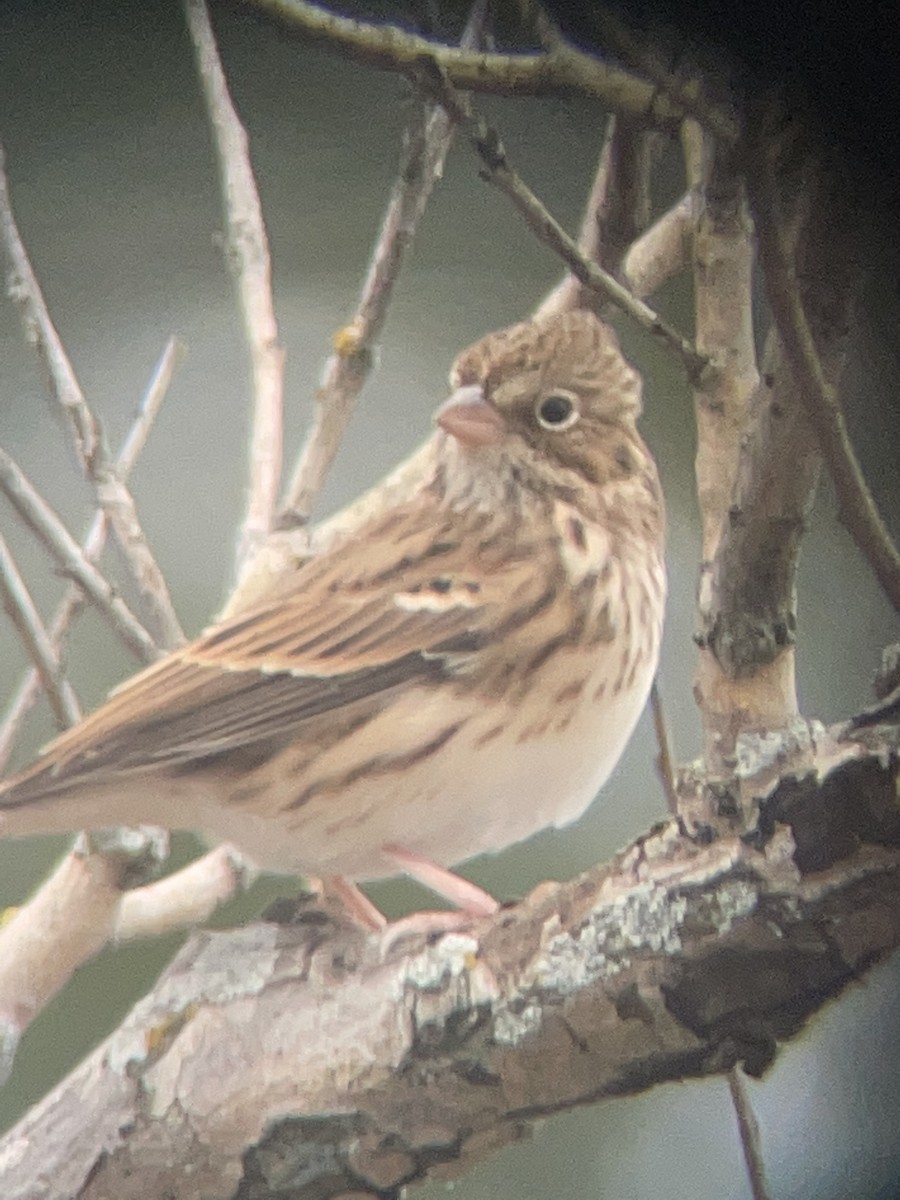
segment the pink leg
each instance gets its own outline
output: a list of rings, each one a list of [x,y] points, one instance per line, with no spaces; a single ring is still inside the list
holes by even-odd
[[[352,881],[340,876],[332,876],[323,882],[330,893],[338,898],[350,916],[363,928],[375,931],[383,929],[388,925],[387,919],[375,905]]]
[[[415,879],[469,916],[491,916],[499,911],[500,905],[489,893],[447,869],[439,866],[421,856],[396,845],[385,845],[383,849],[384,854]]]

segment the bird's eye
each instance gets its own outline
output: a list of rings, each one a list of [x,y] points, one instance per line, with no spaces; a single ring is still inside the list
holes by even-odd
[[[575,396],[565,391],[557,390],[542,397],[536,407],[536,416],[540,425],[547,429],[557,431],[567,429],[576,423],[580,414]]]

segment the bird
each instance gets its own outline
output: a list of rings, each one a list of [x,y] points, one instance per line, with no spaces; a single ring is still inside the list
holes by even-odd
[[[0,785],[0,838],[136,824],[192,829],[236,845],[264,869],[335,881],[346,897],[360,892],[357,885],[406,872],[464,913],[489,915],[498,902],[452,870],[458,864],[579,818],[608,778],[638,722],[657,669],[665,610],[664,503],[655,461],[638,431],[642,377],[624,358],[613,329],[586,309],[573,309],[490,332],[457,356],[432,435],[393,474],[325,525],[316,553],[277,579],[266,594],[118,686],[98,709],[52,741],[32,765]]]

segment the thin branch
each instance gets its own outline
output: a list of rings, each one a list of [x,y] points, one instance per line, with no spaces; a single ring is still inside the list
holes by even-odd
[[[8,190],[3,152],[0,147],[0,233],[11,273],[10,293],[19,306],[27,338],[46,365],[53,395],[60,405],[71,428],[77,451],[87,476],[94,486],[99,504],[107,514],[125,559],[161,644],[166,648],[173,648],[184,640],[164,578],[150,549],[139,521],[133,499],[117,474],[110,458],[101,427],[85,398],[52,320],[17,227]]]
[[[155,662],[161,652],[150,635],[115,591],[109,582],[86,558],[57,515],[42,498],[15,462],[4,450],[0,449],[0,487],[20,516],[50,552],[64,574],[75,581],[128,648],[143,663]]]
[[[669,813],[674,817],[678,817],[679,809],[674,763],[662,699],[659,687],[658,680],[654,680],[650,695],[650,703],[658,752],[656,759],[657,771],[661,781]]]
[[[75,970],[105,947],[114,933],[124,888],[158,867],[168,851],[168,838],[159,831],[145,828],[138,830],[112,830],[92,835],[80,834],[71,852],[65,856],[35,895],[0,928],[0,1085],[11,1065],[19,1039],[29,1024],[71,977]]]
[[[583,215],[576,245],[587,260],[609,268],[611,264],[602,258],[602,216],[610,197],[617,192],[617,156],[613,150],[618,136],[617,116],[611,115],[607,121],[603,144]],[[574,275],[568,272],[535,309],[534,316],[538,319],[581,306],[583,286]],[[545,14],[541,13],[540,26],[545,35],[552,37],[555,31],[553,26],[547,26]]]
[[[355,315],[335,336],[333,355],[327,361],[317,394],[313,424],[302,450],[279,515],[279,525],[283,527],[305,524],[339,445],[357,397],[372,367],[374,345],[384,324],[395,285],[434,186],[439,179],[454,135],[454,125],[441,105],[427,104],[420,125],[406,136],[404,150]],[[480,40],[484,21],[484,0],[475,3],[462,36],[462,46],[471,48]]]
[[[708,358],[697,352],[690,342],[668,324],[644,302],[636,298],[612,276],[586,258],[574,241],[512,168],[498,133],[462,99],[439,68],[416,73],[414,79],[425,91],[439,99],[451,116],[463,129],[484,167],[484,177],[508,197],[534,234],[558,255],[577,279],[593,292],[616,306],[677,355],[691,380],[696,382],[707,374]]]
[[[740,1067],[735,1065],[727,1073],[727,1079],[732,1102],[737,1119],[739,1134],[751,1189],[753,1200],[772,1200],[765,1174],[765,1166],[758,1125]]]
[[[250,444],[250,483],[247,509],[239,535],[237,553],[238,574],[272,529],[282,472],[284,351],[281,345],[272,296],[270,255],[258,191],[249,155],[248,137],[232,102],[204,0],[185,0],[185,12],[217,154],[226,232],[226,259],[234,280],[251,359],[253,382],[253,417]]]
[[[125,483],[142,451],[175,372],[186,351],[184,344],[172,336],[167,343],[153,373],[134,421],[121,446],[115,465],[119,476]],[[36,668],[30,668],[26,672],[8,708],[0,728],[0,774],[5,768],[23,720],[41,694],[41,678]],[[75,584],[70,584],[49,625],[49,637],[54,653],[60,654],[67,632],[85,605],[85,593]],[[96,512],[82,544],[83,557],[90,563],[96,565],[106,543],[108,524],[103,510]]]
[[[110,939],[117,943],[149,937],[155,937],[204,922],[225,902],[250,886],[259,874],[257,868],[231,845],[223,844],[163,879],[122,893]]]
[[[759,136],[750,147],[747,183],[756,222],[758,251],[765,276],[768,299],[788,361],[798,384],[798,394],[817,439],[837,493],[840,519],[854,539],[894,608],[900,611],[900,554],[879,512],[851,444],[836,388],[826,378],[800,294],[795,261],[784,227],[772,154]]]
[[[634,116],[664,128],[674,128],[686,112],[695,110],[697,104],[674,102],[654,84],[578,49],[562,37],[555,38],[549,52],[538,54],[512,54],[480,53],[435,42],[388,23],[375,25],[343,17],[303,0],[254,0],[257,6],[303,37],[324,42],[378,68],[408,72],[420,69],[427,64],[441,68],[454,85],[465,90],[512,95],[536,95],[580,93],[597,99],[613,111]],[[734,120],[724,110],[704,105],[700,117],[717,133],[733,141],[737,133]]]
[[[641,298],[651,295],[687,263],[696,215],[697,198],[695,192],[688,192],[631,244],[624,256],[621,270],[623,281],[634,295]]]
[[[77,698],[62,670],[58,656],[4,538],[0,534],[0,599],[36,669],[46,693],[58,728],[62,730],[80,719],[81,713]]]

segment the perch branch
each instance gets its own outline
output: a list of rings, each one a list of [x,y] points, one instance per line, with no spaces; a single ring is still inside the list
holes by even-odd
[[[137,415],[122,444],[115,466],[118,476],[126,482],[143,448],[176,369],[185,352],[183,344],[173,337],[167,343],[147,388]],[[25,674],[9,706],[0,728],[0,774],[5,767],[23,721],[40,694],[41,678],[36,668],[30,668]],[[55,655],[60,654],[67,632],[84,605],[84,594],[78,585],[70,584],[49,625],[50,644]],[[101,509],[95,515],[82,544],[82,552],[87,562],[96,565],[105,545],[108,527],[105,515]]]
[[[726,1072],[736,1063],[759,1075],[823,1003],[900,944],[900,914],[896,742],[838,747],[821,729],[801,747],[780,744],[738,783],[737,807],[756,815],[739,833],[724,818],[705,844],[693,843],[668,822],[602,867],[567,885],[543,885],[520,905],[431,942],[417,935],[363,934],[301,909],[287,924],[262,923],[228,933],[197,933],[118,1031],[0,1142],[7,1194],[27,1195],[40,1179],[44,1200],[60,1200],[89,1188],[96,1199],[251,1194],[260,1199],[394,1193],[430,1175],[455,1176],[547,1115],[670,1080]]]
[[[3,152],[0,147],[0,232],[11,275],[10,291],[19,306],[27,339],[46,365],[53,395],[60,406],[72,432],[76,449],[86,474],[94,487],[99,505],[106,513],[160,644],[165,648],[173,648],[184,640],[165,581],[139,522],[133,498],[118,475],[110,458],[101,427],[85,398],[52,320],[17,227],[8,190]]]
[[[218,160],[226,233],[225,242],[226,260],[234,280],[251,361],[253,384],[253,415],[250,442],[250,482],[248,503],[238,540],[237,561],[238,575],[272,529],[282,471],[284,359],[272,297],[270,256],[260,200],[249,155],[248,137],[232,102],[204,0],[185,0],[185,11]]]

